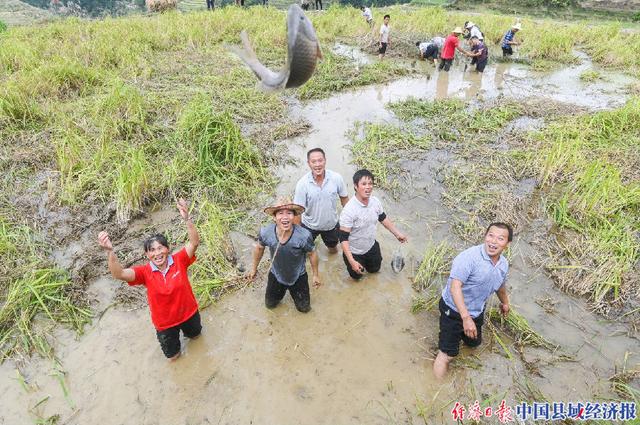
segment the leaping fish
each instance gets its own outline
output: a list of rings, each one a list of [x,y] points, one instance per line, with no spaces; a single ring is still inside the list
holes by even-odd
[[[288,10],[287,21],[288,55],[286,65],[277,73],[264,66],[258,59],[246,33],[243,29],[240,35],[244,47],[228,46],[228,48],[238,55],[250,68],[260,81],[261,87],[266,90],[275,90],[299,87],[308,81],[316,68],[317,61],[322,55],[317,37],[311,21],[305,15],[301,7],[296,4],[291,4]]]

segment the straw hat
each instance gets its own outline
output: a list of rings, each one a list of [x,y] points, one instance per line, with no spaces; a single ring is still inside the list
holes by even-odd
[[[463,33],[463,29],[462,31],[461,27],[455,27],[453,31],[452,32],[454,33],[461,34]]]
[[[512,24],[512,29],[521,30],[521,25],[519,21],[518,23],[517,23],[513,25]]]
[[[466,24],[465,28],[468,29],[473,28],[471,27],[475,26],[475,23],[474,23],[470,21]]]
[[[303,206],[293,203],[289,197],[280,197],[274,205],[264,209],[265,214],[274,215],[279,211],[284,209],[291,210],[297,215],[301,214],[306,210]]]

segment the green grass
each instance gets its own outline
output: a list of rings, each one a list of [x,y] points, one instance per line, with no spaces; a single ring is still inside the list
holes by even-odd
[[[506,318],[495,308],[491,308],[487,313],[489,319],[510,334],[517,344],[524,345],[529,345],[544,348],[554,352],[558,347],[547,340],[539,334],[531,327],[526,319],[512,308]]]
[[[429,244],[425,250],[422,260],[413,280],[413,288],[420,291],[436,286],[438,290],[442,288],[442,279],[449,271],[451,262],[454,253],[453,248],[449,245],[447,241],[443,241],[437,244]],[[435,286],[434,283],[441,283]]]
[[[588,70],[582,72],[579,77],[582,82],[593,82],[601,78],[601,74],[598,71],[594,70]]]

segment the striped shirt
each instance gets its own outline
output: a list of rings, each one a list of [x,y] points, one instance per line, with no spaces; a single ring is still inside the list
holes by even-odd
[[[515,34],[511,29],[509,30],[508,30],[503,39],[502,47],[505,48],[511,47],[510,46],[509,42],[513,41]]]

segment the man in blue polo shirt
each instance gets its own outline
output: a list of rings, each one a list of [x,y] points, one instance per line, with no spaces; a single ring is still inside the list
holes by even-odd
[[[439,379],[446,375],[449,363],[459,352],[460,340],[472,348],[480,345],[486,300],[495,292],[500,300],[502,313],[506,316],[510,308],[505,283],[509,265],[502,253],[513,239],[513,229],[507,224],[498,222],[489,225],[485,234],[484,243],[467,249],[459,254],[453,261],[450,276],[439,303],[440,317],[439,350],[433,366],[434,375]]]
[[[320,235],[329,252],[336,253],[339,240],[337,205],[338,198],[343,207],[348,201],[348,195],[345,183],[341,175],[326,168],[326,159],[324,151],[320,148],[313,148],[307,152],[307,160],[310,171],[301,178],[297,183],[293,202],[304,207],[304,212],[294,218],[294,223],[300,225],[310,231],[314,240]]]

